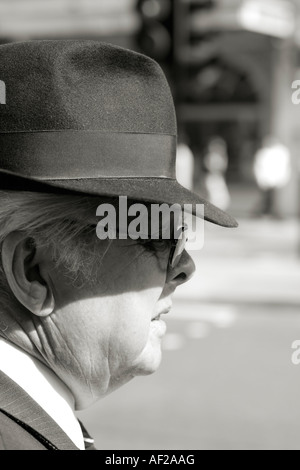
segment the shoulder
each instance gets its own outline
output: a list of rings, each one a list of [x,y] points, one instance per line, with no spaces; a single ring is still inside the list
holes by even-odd
[[[26,430],[16,422],[0,410],[0,450],[46,450],[46,448],[33,436]]]

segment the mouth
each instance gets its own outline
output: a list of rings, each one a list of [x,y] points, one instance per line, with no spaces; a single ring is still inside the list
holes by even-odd
[[[161,320],[161,316],[164,315],[168,314],[171,311],[172,307],[173,306],[169,306],[169,307],[163,310],[155,317],[151,320],[152,322],[156,321],[160,321]]]

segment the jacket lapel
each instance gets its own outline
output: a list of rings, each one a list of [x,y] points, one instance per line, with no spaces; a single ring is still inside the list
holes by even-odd
[[[53,444],[60,450],[79,450],[71,440],[56,423],[31,397],[17,384],[2,372],[0,370],[0,408],[32,428]]]

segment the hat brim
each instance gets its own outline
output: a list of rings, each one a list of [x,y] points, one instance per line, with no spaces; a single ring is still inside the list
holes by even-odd
[[[157,203],[178,204],[182,206],[188,204],[193,206],[193,214],[198,216],[197,208],[197,204],[204,205],[204,220],[223,227],[232,228],[238,227],[237,221],[230,215],[221,210],[203,198],[180,185],[177,180],[168,178],[138,177],[77,179],[47,180],[38,180],[15,174],[1,169],[0,174],[0,189],[5,190],[36,191],[40,192],[69,193],[76,193],[94,196],[126,196],[130,199],[134,200]]]

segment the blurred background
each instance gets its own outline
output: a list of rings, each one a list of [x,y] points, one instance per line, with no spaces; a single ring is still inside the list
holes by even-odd
[[[168,331],[164,343],[164,360],[158,373],[150,377],[137,379],[92,408],[79,414],[101,449],[300,449],[300,367],[292,364],[292,343],[300,337],[300,210],[299,205],[300,183],[300,107],[292,103],[292,83],[300,78],[300,0],[0,0],[0,43],[31,39],[88,38],[110,42],[145,53],[159,62],[167,75],[176,103],[179,132],[177,175],[180,182],[237,217],[241,226],[236,230],[227,230],[207,224],[204,250],[192,253],[197,266],[197,273],[190,283],[180,288],[176,294],[174,309],[168,320]]]

